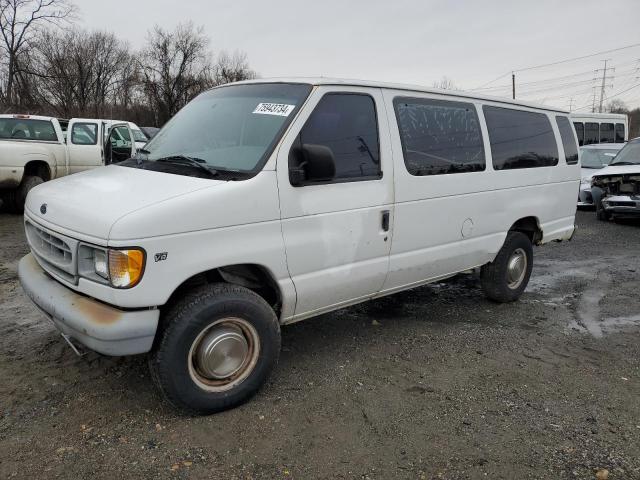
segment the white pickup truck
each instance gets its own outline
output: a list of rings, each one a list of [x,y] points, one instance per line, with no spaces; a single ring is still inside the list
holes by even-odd
[[[8,209],[18,213],[22,212],[27,194],[31,188],[46,181],[91,168],[118,162],[131,157],[137,149],[135,141],[134,130],[129,123],[110,120],[76,118],[69,120],[66,133],[57,118],[40,116],[0,114],[0,197]]]

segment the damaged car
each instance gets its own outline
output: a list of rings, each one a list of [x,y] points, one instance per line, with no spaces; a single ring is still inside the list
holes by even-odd
[[[611,163],[593,176],[591,184],[593,200],[596,207],[597,219],[602,220],[607,220],[618,217],[640,216],[640,137],[628,142]]]
[[[578,207],[594,207],[593,198],[591,190],[591,183],[593,176],[597,174],[601,169],[609,165],[624,146],[624,143],[616,143],[612,144],[592,145],[580,147],[581,165],[581,178],[580,189],[578,199]]]

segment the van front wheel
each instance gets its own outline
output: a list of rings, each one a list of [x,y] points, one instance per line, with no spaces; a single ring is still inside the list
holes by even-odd
[[[281,344],[279,323],[274,311],[264,299],[246,288],[228,284],[214,284],[201,287],[191,292],[168,311],[149,359],[150,369],[155,382],[168,401],[176,408],[190,414],[210,414],[240,405],[252,397],[266,380],[277,362]]]
[[[515,301],[520,297],[527,285],[531,274],[533,261],[533,250],[531,241],[525,234],[515,231],[510,231],[507,236],[506,240],[493,262],[484,265],[481,270],[481,285],[486,296],[491,300],[503,303]]]

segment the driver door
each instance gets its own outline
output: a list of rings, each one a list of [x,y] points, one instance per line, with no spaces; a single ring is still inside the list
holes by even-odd
[[[107,165],[121,162],[130,158],[136,153],[136,149],[133,134],[128,124],[123,123],[111,125],[104,147],[104,164]]]
[[[319,87],[314,91],[284,140],[278,154],[277,165],[282,227],[289,271],[297,292],[296,319],[300,319],[362,300],[379,292],[387,276],[393,225],[393,171],[388,125],[381,90],[349,87]],[[335,159],[335,177],[329,181],[294,185],[291,181],[292,165],[290,161],[298,144],[311,144],[331,151]]]

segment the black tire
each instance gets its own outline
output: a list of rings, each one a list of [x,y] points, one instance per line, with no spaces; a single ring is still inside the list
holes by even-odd
[[[265,382],[278,361],[281,343],[280,328],[276,314],[266,301],[252,291],[241,286],[219,283],[196,288],[171,307],[164,318],[149,358],[149,365],[153,379],[165,398],[176,408],[188,414],[210,414],[238,406],[252,397]],[[210,391],[199,385],[196,380],[201,378],[197,372],[197,358],[191,355],[191,350],[197,339],[202,337],[204,333],[220,326],[217,322],[224,322],[228,319],[239,319],[253,327],[253,335],[257,334],[259,348],[255,354],[253,367],[244,370],[244,378],[224,391]],[[244,332],[245,339],[252,336]]]
[[[531,275],[533,260],[533,250],[531,240],[525,234],[515,231],[510,231],[507,236],[506,240],[493,262],[484,265],[481,270],[481,286],[487,298],[494,301],[503,303],[512,302],[518,299],[526,288]],[[517,286],[515,281],[509,282],[509,263],[516,253],[522,258],[524,253],[526,260],[526,266],[524,267],[522,276],[518,276]]]
[[[36,186],[45,182],[40,176],[25,176],[16,190],[12,194],[13,200],[10,204],[11,210],[16,213],[21,214],[24,212],[24,207],[29,191]]]
[[[601,201],[599,201],[596,206],[596,216],[598,220],[603,221],[607,221],[611,219],[611,214],[606,211],[603,206]]]

